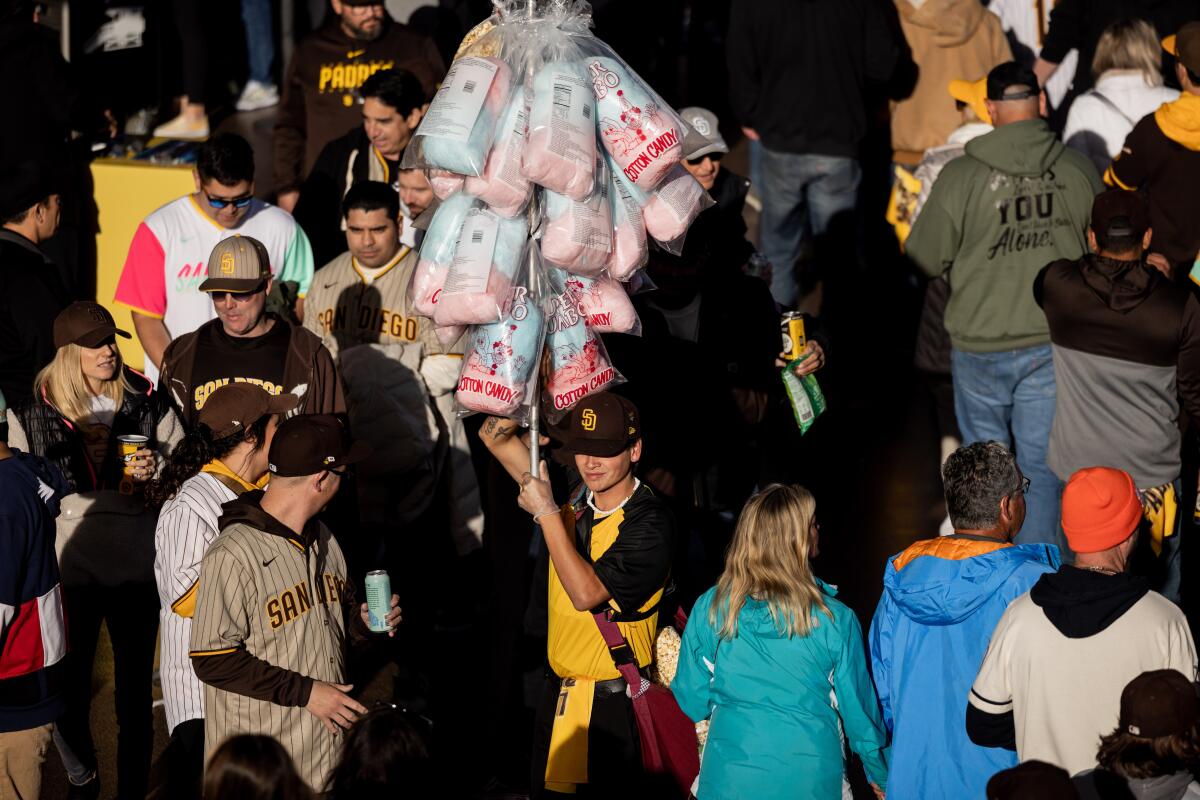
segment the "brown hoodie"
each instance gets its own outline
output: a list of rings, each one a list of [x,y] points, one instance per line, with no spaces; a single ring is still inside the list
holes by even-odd
[[[892,106],[892,144],[895,162],[917,165],[926,149],[944,144],[949,136],[962,122],[948,91],[949,82],[959,79],[973,81],[985,76],[994,66],[1012,59],[1012,53],[998,17],[985,9],[978,0],[926,0],[918,6],[909,0],[895,0],[901,26],[918,70],[918,79],[910,95]]]

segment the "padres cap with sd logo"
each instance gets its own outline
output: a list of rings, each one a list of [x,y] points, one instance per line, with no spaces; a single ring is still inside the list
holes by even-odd
[[[287,419],[279,425],[270,445],[268,456],[268,470],[274,475],[282,477],[299,477],[317,474],[327,470],[332,471],[362,461],[370,456],[374,450],[366,442],[352,440],[342,423],[333,415],[302,415]]]
[[[198,287],[201,292],[225,291],[239,293],[257,291],[271,275],[270,258],[265,246],[259,240],[248,236],[235,235],[218,242],[211,252],[207,264],[207,279]]]
[[[593,455],[599,457],[612,457],[618,455],[641,437],[638,409],[626,398],[607,392],[601,392],[584,398],[572,411],[564,443],[559,452],[563,454]]]
[[[124,338],[131,338],[129,333],[116,327],[113,316],[102,306],[92,301],[76,301],[59,313],[53,323],[53,336],[55,347],[60,348],[68,344],[76,344],[88,348],[97,348],[109,339],[118,335]]]

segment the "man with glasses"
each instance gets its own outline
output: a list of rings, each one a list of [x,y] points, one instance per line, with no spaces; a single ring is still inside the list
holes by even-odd
[[[344,397],[331,355],[316,335],[267,310],[267,296],[274,280],[267,262],[269,257],[265,244],[249,236],[235,235],[218,242],[207,259],[206,278],[197,290],[210,296],[214,319],[173,340],[164,351],[159,387],[171,397],[189,429],[210,396],[220,387],[230,383],[246,382],[260,385],[271,395],[294,394],[299,398],[298,413],[344,414]]]
[[[301,775],[316,792],[322,790],[341,750],[341,735],[366,708],[349,694],[348,643],[368,638],[367,605],[355,603],[355,593],[339,543],[318,517],[337,495],[347,469],[373,452],[362,442],[353,442],[338,419],[325,415],[302,415],[283,421],[274,435],[268,453],[269,491],[248,491],[223,506],[219,535],[204,554],[200,569],[192,629],[190,656],[196,675],[205,686],[205,761],[230,735],[263,734],[284,744]],[[393,636],[402,616],[393,593],[386,622]]]
[[[738,269],[743,267],[751,250],[745,245],[747,228],[743,215],[747,194],[750,188],[750,180],[726,169],[721,161],[730,149],[719,131],[719,121],[713,112],[698,106],[681,109],[680,114],[690,129],[684,141],[685,159],[682,166],[696,179],[715,202],[715,206],[703,211],[698,221],[702,226],[716,226],[721,233],[710,240],[717,266]]]
[[[984,657],[989,635],[1009,604],[1060,563],[1057,547],[1041,544],[1015,545],[1011,542],[1025,520],[1025,494],[1030,485],[1007,448],[996,442],[978,442],[953,451],[943,466],[945,499],[954,534],[918,541],[887,561],[883,592],[871,626],[869,640],[873,676],[893,748],[887,793],[900,798],[981,797],[991,774],[1016,765],[1013,753],[977,746],[968,739],[964,725],[967,692]]]
[[[269,270],[277,286],[272,308],[284,314],[302,313],[302,299],[308,289],[314,269],[312,251],[306,235],[289,213],[254,198],[254,155],[248,141],[234,134],[218,134],[199,147],[195,172],[195,192],[178,199],[151,213],[136,230],[116,291],[115,300],[131,309],[135,331],[146,354],[145,371],[152,380],[157,378],[168,343],[216,317],[215,308],[197,287],[205,280],[205,264],[216,243],[235,235],[252,236],[265,246]]]
[[[299,197],[301,185],[327,144],[363,124],[363,98],[358,91],[369,77],[380,70],[398,68],[410,72],[419,82],[423,91],[420,106],[427,104],[446,70],[433,39],[391,19],[381,0],[330,0],[335,18],[300,42],[288,67],[274,130],[274,181],[280,207],[292,211]]]

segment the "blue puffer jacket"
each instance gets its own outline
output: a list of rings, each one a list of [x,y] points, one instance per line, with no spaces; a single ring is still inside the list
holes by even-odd
[[[830,616],[817,609],[813,613],[815,626],[806,637],[790,637],[780,632],[766,603],[748,597],[738,615],[739,634],[730,641],[716,637],[720,624],[710,623],[709,610],[715,587],[697,599],[683,637],[677,672],[671,688],[682,710],[695,721],[712,718],[703,755],[697,797],[701,800],[826,800],[843,797],[843,737],[862,760],[868,779],[883,787],[887,785],[886,735],[868,671],[859,622],[852,611],[832,597],[836,590],[819,581]]]
[[[889,800],[934,800],[984,797],[987,780],[996,772],[1018,764],[1014,751],[980,747],[970,742],[965,729],[966,701],[996,624],[1011,601],[1029,590],[1042,574],[1055,571],[1061,559],[1054,545],[1006,545],[996,541],[955,536],[920,541],[889,560],[884,577],[884,591],[872,622],[869,639],[873,676],[887,726],[892,732],[892,756],[887,795]]]

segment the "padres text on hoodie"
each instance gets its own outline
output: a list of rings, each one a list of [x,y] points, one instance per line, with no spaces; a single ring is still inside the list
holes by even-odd
[[[1093,198],[1103,186],[1093,166],[1083,155],[1062,145],[1044,120],[1034,119],[1007,124],[966,144],[965,155],[944,167],[906,242],[906,252],[921,269],[932,277],[948,273],[951,289],[944,322],[955,349],[967,352],[997,352],[1044,344],[1049,337],[1045,317],[1034,301],[1031,288],[1037,272],[1051,260],[1080,257],[1087,250],[1086,235]]]
[[[991,632],[1011,601],[1027,591],[1040,576],[1057,568],[1060,556],[1056,547],[1043,544],[1013,545],[985,537],[956,535],[920,541],[888,560],[884,578],[884,591],[872,622],[869,637],[872,672],[885,722],[892,736],[892,754],[887,795],[894,800],[983,797],[987,781],[995,772],[1017,765],[1014,753],[979,746],[969,740],[964,725],[968,690],[982,661]]]
[[[1123,148],[1104,175],[1108,185],[1128,190],[1146,190],[1153,233],[1152,250],[1163,254],[1177,268],[1190,269],[1200,249],[1200,231],[1194,208],[1196,187],[1200,184],[1200,96],[1185,93],[1173,102],[1164,104],[1137,123],[1127,137]]]

